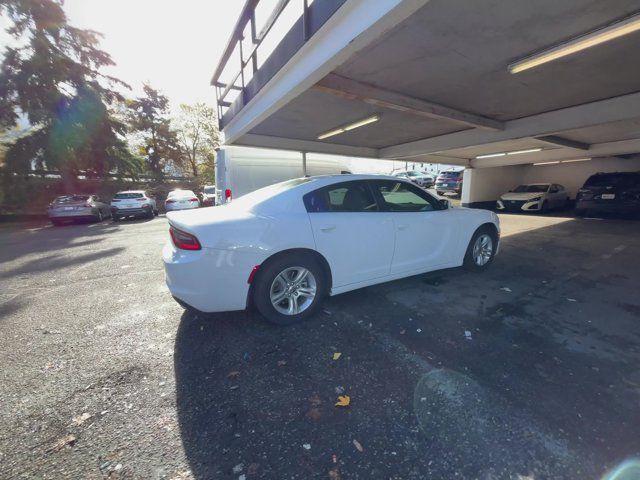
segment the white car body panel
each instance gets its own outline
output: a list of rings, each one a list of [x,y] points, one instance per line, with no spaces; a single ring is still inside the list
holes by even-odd
[[[507,209],[508,205],[505,202],[515,201],[520,202],[525,202],[519,209],[523,211],[533,211],[540,210],[546,200],[548,208],[561,208],[566,205],[567,200],[569,196],[567,191],[562,185],[552,184],[528,184],[531,185],[548,185],[551,187],[557,187],[558,192],[550,191],[554,188],[549,188],[547,192],[508,192],[500,196],[496,206],[500,210]],[[533,200],[539,198],[541,200]]]
[[[488,223],[495,225],[499,233],[499,220],[492,211],[457,208],[427,212],[350,212],[308,213],[303,202],[303,195],[319,188],[344,181],[389,179],[410,182],[392,177],[362,175],[340,175],[310,178],[307,182],[254,205],[249,197],[222,206],[167,213],[171,226],[198,237],[203,250],[191,251],[177,249],[170,240],[163,250],[167,284],[174,296],[201,311],[208,312],[246,309],[250,286],[249,277],[253,269],[275,254],[289,249],[304,249],[316,251],[325,258],[331,270],[333,283],[329,294],[334,295],[359,288],[437,269],[461,266],[469,241],[478,227]],[[397,229],[410,222],[409,228]]]

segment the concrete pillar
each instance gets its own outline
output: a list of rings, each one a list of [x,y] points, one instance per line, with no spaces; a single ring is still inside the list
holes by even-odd
[[[307,152],[301,152],[302,154],[302,163],[303,177],[306,177],[307,175]]]

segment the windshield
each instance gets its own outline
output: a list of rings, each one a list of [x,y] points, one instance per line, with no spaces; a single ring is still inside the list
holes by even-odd
[[[542,185],[520,185],[513,190],[513,192],[518,193],[543,193],[547,192],[549,188],[549,184],[544,184]]]
[[[215,186],[210,186],[212,187],[205,187],[203,190],[204,193],[210,195],[216,194],[215,193]]]
[[[229,205],[239,206],[245,208],[249,208],[256,204],[260,203],[285,191],[308,182],[311,181],[311,178],[297,178],[268,186],[245,195],[236,200],[233,200]]]
[[[114,199],[127,199],[140,198],[144,197],[142,193],[134,192],[124,192],[122,193],[117,193],[114,197]]]
[[[68,196],[65,196],[59,197],[54,200],[54,203],[60,204],[64,203],[68,203],[83,202],[88,200],[90,196],[86,195],[72,195]]]

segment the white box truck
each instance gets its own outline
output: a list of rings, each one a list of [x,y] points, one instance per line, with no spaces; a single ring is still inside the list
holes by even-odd
[[[225,146],[217,151],[215,166],[216,205],[221,205],[263,187],[287,180],[303,176],[303,161],[301,152],[266,149],[249,147]],[[308,153],[306,163],[306,171],[309,176],[352,173],[341,157]]]

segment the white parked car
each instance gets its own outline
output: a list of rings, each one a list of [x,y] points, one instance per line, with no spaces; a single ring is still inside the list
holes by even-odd
[[[147,192],[143,190],[131,190],[116,193],[113,198],[110,205],[113,221],[116,222],[123,218],[130,217],[139,217],[152,218],[158,215],[156,200]]]
[[[174,190],[169,193],[165,202],[165,208],[168,213],[170,211],[199,208],[200,206],[200,202],[195,193],[189,190]]]
[[[311,315],[318,310],[325,295],[334,295],[370,285],[431,271],[464,265],[473,270],[483,270],[491,263],[498,250],[500,233],[497,215],[491,211],[449,207],[447,200],[437,198],[406,180],[387,176],[361,175],[338,175],[294,179],[261,189],[223,206],[207,209],[169,213],[170,239],[163,250],[167,286],[177,301],[186,307],[206,312],[213,312],[245,309],[251,302],[267,319],[279,324],[289,324]]]
[[[530,184],[520,185],[509,192],[502,195],[496,203],[496,209],[504,211],[530,211],[543,213],[554,208],[563,208],[567,206],[569,200],[569,196],[564,186],[556,184],[540,183],[538,184]]]
[[[424,188],[428,188],[434,185],[434,177],[428,174],[422,172],[416,171],[401,171],[393,174],[393,176],[404,178],[406,178],[411,181]]]

